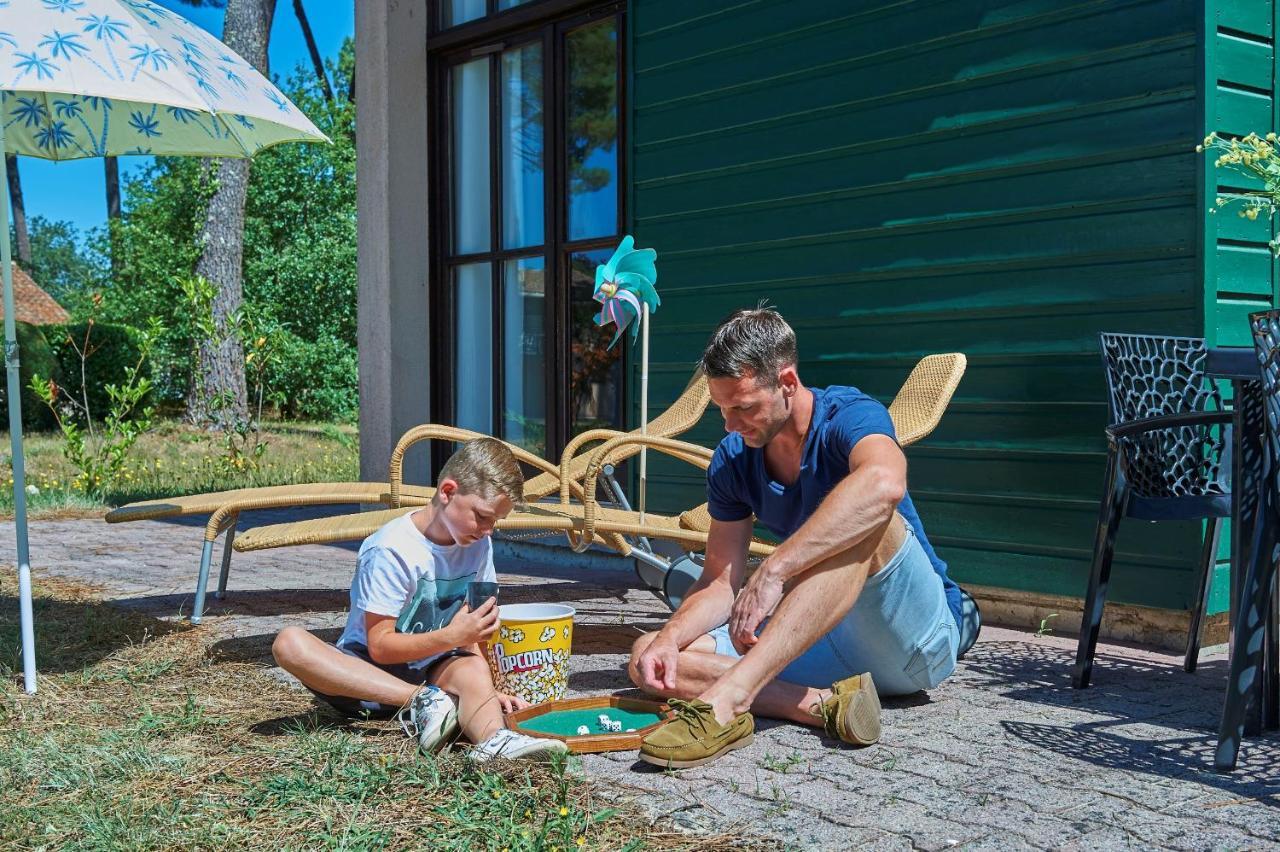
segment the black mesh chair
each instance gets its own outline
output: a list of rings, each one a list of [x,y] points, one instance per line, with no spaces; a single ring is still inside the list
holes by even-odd
[[[1221,771],[1235,769],[1250,696],[1256,694],[1262,678],[1267,618],[1280,561],[1280,311],[1251,314],[1250,321],[1258,361],[1265,409],[1264,472],[1259,509],[1250,551],[1252,555],[1241,590],[1235,624],[1231,668],[1214,766]]]
[[[1196,602],[1188,638],[1184,669],[1195,671],[1203,619],[1223,519],[1230,516],[1230,411],[1225,411],[1216,384],[1203,374],[1207,350],[1203,339],[1103,333],[1100,342],[1108,388],[1111,425],[1106,430],[1109,445],[1106,477],[1072,683],[1078,689],[1089,685],[1119,524],[1124,516],[1151,521],[1208,519],[1201,561]]]

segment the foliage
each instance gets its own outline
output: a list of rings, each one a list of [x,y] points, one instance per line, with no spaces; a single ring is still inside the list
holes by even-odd
[[[267,371],[266,386],[271,389],[272,399],[285,417],[311,419],[331,419],[346,422],[354,420],[358,411],[357,360],[355,348],[337,337],[327,336],[311,342],[281,328],[275,335],[276,354]]]
[[[46,327],[45,335],[58,361],[57,373],[41,372],[42,376],[57,378],[79,390],[82,402],[93,412],[105,411],[111,403],[106,387],[122,380],[130,367],[138,363],[142,345],[143,332],[129,325],[98,322],[91,317],[85,321]],[[143,376],[150,382],[150,362],[143,362]],[[142,401],[144,406],[153,401],[149,393]]]
[[[198,369],[201,340],[216,351],[229,339],[235,338],[245,354],[244,370],[254,378],[250,383],[253,406],[247,417],[239,417],[229,421],[222,417],[216,421],[222,452],[218,459],[227,472],[258,468],[268,444],[262,439],[261,418],[265,392],[265,379],[276,349],[275,333],[259,334],[257,325],[245,312],[243,307],[228,316],[225,324],[221,328],[214,316],[215,285],[201,276],[192,276],[179,282],[195,333],[191,351],[192,381],[196,383],[194,394],[201,397],[205,392],[202,384],[203,372]],[[226,412],[234,408],[220,395],[209,408]]]
[[[151,381],[144,375],[143,366],[164,329],[154,317],[139,337],[139,354],[136,362],[124,370],[123,382],[105,385],[108,403],[100,423],[96,423],[84,379],[89,373],[83,365],[94,355],[91,318],[83,344],[75,344],[82,366],[78,373],[82,377],[78,392],[68,392],[51,379],[33,376],[29,385],[53,414],[63,438],[63,454],[79,472],[76,480],[86,492],[93,494],[111,485],[119,476],[137,439],[150,428],[154,408],[146,402],[151,390]]]
[[[1271,131],[1262,138],[1253,132],[1242,138],[1223,138],[1212,132],[1197,148],[1198,152],[1216,152],[1215,167],[1225,167],[1260,184],[1262,189],[1239,189],[1217,197],[1214,208],[1210,212],[1234,204],[1239,206],[1238,215],[1255,221],[1261,213],[1274,220],[1280,206],[1280,152],[1277,134]],[[1274,255],[1280,258],[1280,237],[1275,237],[1269,243]]]
[[[55,422],[51,414],[36,393],[28,387],[34,375],[59,376],[58,360],[42,328],[22,322],[16,322],[16,339],[19,345],[19,379],[21,389],[22,423],[24,430],[46,430],[54,427]],[[0,404],[5,406],[4,425],[7,430],[7,377],[0,375]],[[0,373],[4,373],[4,367],[0,364]]]
[[[35,282],[74,316],[84,316],[89,309],[88,296],[102,281],[106,262],[101,254],[85,243],[85,236],[69,221],[52,221],[38,214],[29,220],[28,225],[32,254],[32,263],[27,271]]]
[[[314,350],[335,351],[333,340],[354,352],[356,321],[356,272],[354,104],[342,98],[326,101],[313,70],[300,64],[282,89],[335,144],[288,144],[261,152],[252,163],[245,215],[244,254],[244,307],[260,328],[282,328]],[[163,399],[180,400],[186,396],[192,377],[190,352],[198,331],[186,310],[180,283],[191,277],[201,250],[197,242],[217,173],[200,160],[189,158],[160,158],[127,182],[127,205],[112,232],[117,272],[104,293],[103,319],[126,321],[131,317],[155,315],[165,324],[166,333],[156,346],[154,378]],[[346,387],[325,389],[305,405],[285,405],[288,414],[339,415],[338,409],[323,410],[324,401],[343,406],[355,395],[355,371],[339,372]],[[354,68],[354,47],[349,39],[330,68],[336,91],[347,91]]]

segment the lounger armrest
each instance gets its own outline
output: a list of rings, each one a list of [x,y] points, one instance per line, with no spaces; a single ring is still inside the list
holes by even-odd
[[[582,484],[583,488],[584,534],[581,541],[573,541],[574,549],[585,548],[585,542],[590,542],[595,534],[595,524],[598,506],[596,495],[599,474],[613,452],[626,445],[638,445],[658,451],[695,465],[705,471],[709,466],[713,451],[703,447],[675,439],[652,436],[627,434],[609,440],[593,451]],[[567,496],[562,491],[562,502],[567,503]]]
[[[1177,428],[1230,424],[1234,416],[1233,411],[1201,411],[1139,419],[1109,426],[1105,431],[1111,444],[1123,438],[1131,438],[1140,434]]]
[[[437,424],[422,424],[409,430],[401,437],[392,453],[389,469],[390,497],[393,509],[400,507],[403,469],[403,458],[407,450],[416,443],[426,440],[443,440],[451,442],[463,442],[490,436],[469,430]],[[518,460],[539,470],[559,477],[559,468],[522,448],[503,441]]]

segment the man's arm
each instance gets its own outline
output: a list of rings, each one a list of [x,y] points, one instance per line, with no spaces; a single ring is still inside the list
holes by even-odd
[[[760,569],[785,582],[824,560],[855,547],[890,521],[906,493],[907,460],[895,440],[886,435],[874,434],[862,438],[851,450],[848,461],[850,473],[836,485],[804,524],[784,542],[765,560]]]
[[[741,586],[752,529],[752,518],[729,522],[712,521],[702,574],[673,616],[650,643],[635,663],[641,677],[641,686],[657,694],[676,687],[676,669],[679,652],[700,636],[725,623],[733,605],[735,590]]]
[[[672,617],[660,632],[660,638],[670,641],[680,650],[700,636],[725,623],[732,605],[736,590],[741,587],[752,530],[752,518],[731,522],[712,521],[707,544],[703,572]]]
[[[891,520],[906,492],[906,460],[895,440],[883,434],[873,434],[860,439],[849,454],[849,474],[836,485],[804,524],[797,530],[764,561],[733,604],[729,623],[730,637],[741,647],[749,647],[756,642],[755,630],[781,599],[785,583],[827,559],[855,547]]]

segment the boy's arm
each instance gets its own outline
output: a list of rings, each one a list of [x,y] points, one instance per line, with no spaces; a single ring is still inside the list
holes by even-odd
[[[365,612],[365,621],[369,655],[374,662],[384,665],[408,663],[453,650],[461,645],[452,632],[453,622],[439,629],[423,633],[396,633],[396,617]]]

